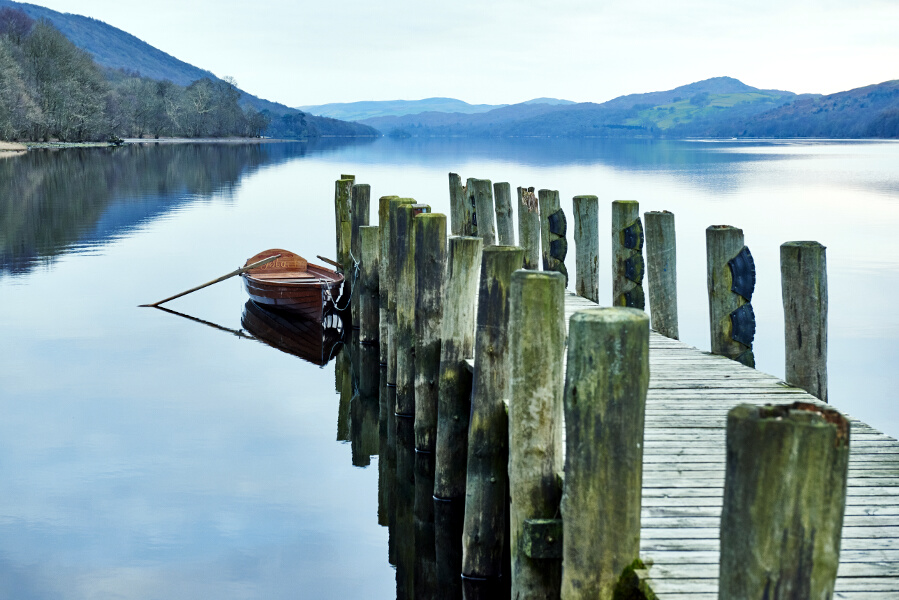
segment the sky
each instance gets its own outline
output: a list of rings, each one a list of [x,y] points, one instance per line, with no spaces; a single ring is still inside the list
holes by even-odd
[[[731,76],[758,88],[827,94],[899,78],[899,0],[759,0],[735,2],[716,0],[460,0],[438,2],[425,0],[333,0],[326,2],[286,0],[154,0],[146,3],[115,0],[37,0],[32,2],[55,10],[93,17],[119,28],[188,63],[237,80],[239,87],[255,95],[292,106],[354,101],[454,97],[473,103],[513,103],[544,96],[599,103],[624,94],[658,91],[717,76]]]

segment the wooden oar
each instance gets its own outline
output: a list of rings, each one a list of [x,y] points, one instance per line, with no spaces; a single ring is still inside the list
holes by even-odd
[[[340,263],[324,257],[320,255],[317,255],[317,258],[329,264],[338,268],[339,269],[343,270],[344,267]]]
[[[269,263],[281,257],[281,253],[238,269],[230,273],[208,282],[172,296],[151,304],[138,305],[141,307],[157,307],[162,304],[212,285],[248,271],[252,269]]]

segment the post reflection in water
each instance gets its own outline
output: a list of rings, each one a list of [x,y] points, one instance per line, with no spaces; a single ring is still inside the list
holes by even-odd
[[[434,598],[457,600],[463,597],[461,538],[464,512],[464,498],[450,501],[434,499],[435,454],[414,449],[414,419],[397,416],[394,411],[396,387],[387,385],[386,366],[379,364],[379,346],[358,343],[358,332],[354,332],[345,354],[336,361],[338,387],[351,399],[346,402],[342,394],[339,410],[342,431],[349,432],[353,465],[368,466],[371,456],[378,455],[378,524],[388,527],[388,562],[396,567],[396,596],[401,599],[421,599]],[[495,584],[486,589],[484,581],[465,581],[466,598],[502,597]]]

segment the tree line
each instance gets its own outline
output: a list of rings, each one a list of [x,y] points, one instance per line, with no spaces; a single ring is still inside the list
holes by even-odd
[[[43,141],[91,141],[112,139],[118,137],[219,137],[230,136],[259,137],[266,131],[271,121],[270,115],[239,104],[240,94],[233,80],[200,79],[185,87],[166,81],[153,80],[129,71],[102,69],[88,53],[78,48],[48,21],[32,19],[21,10],[5,8],[0,11],[0,139]]]

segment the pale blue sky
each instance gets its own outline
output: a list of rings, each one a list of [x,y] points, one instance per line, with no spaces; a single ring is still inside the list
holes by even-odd
[[[623,94],[663,90],[710,77],[728,75],[754,86],[802,92],[830,93],[899,78],[899,0],[759,0],[751,2],[723,2],[719,0],[606,0],[568,0],[431,2],[419,0],[338,0],[312,3],[287,0],[156,0],[141,3],[116,0],[35,0],[33,4],[93,17],[122,29],[179,58],[221,76],[231,75],[249,92],[293,106],[359,100],[415,99],[434,96],[456,97],[472,103],[514,103],[542,95],[598,103]]]

